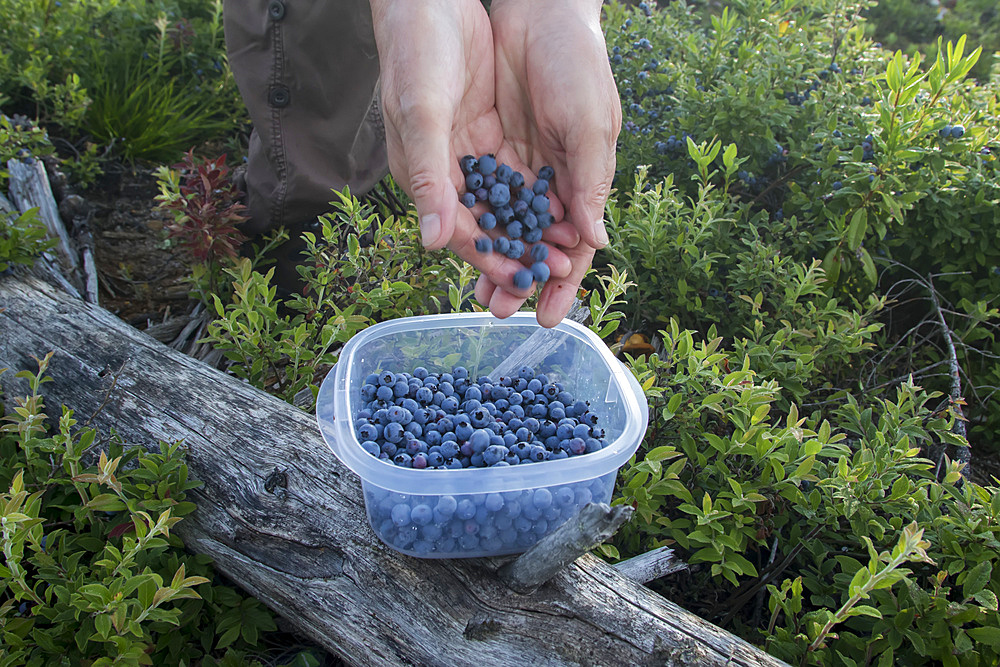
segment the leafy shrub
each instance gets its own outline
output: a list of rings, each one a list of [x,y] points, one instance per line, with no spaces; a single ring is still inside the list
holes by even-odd
[[[851,370],[836,363],[840,350],[829,348],[815,374],[836,379],[836,389],[862,386],[878,393],[913,371],[931,388],[954,393],[952,362],[960,368],[974,438],[989,443],[1000,426],[1000,416],[987,408],[1000,375],[997,316],[990,302],[1000,291],[1000,173],[996,87],[964,83],[980,52],[966,53],[965,40],[943,46],[929,62],[885,54],[864,36],[864,2],[836,5],[815,0],[782,3],[758,0],[726,6],[720,15],[705,17],[682,2],[644,11],[611,4],[606,8],[610,57],[622,95],[626,123],[619,145],[618,197],[609,210],[612,244],[597,257],[627,270],[638,285],[625,306],[631,324],[650,333],[673,316],[684,326],[704,331],[714,323],[725,338],[772,336],[787,318],[793,332],[817,332],[787,309],[798,289],[801,312],[825,302],[829,318],[886,324],[872,341],[888,353]],[[932,284],[939,309],[926,297],[894,301],[915,279]],[[770,366],[759,370],[785,385],[797,379]],[[757,295],[764,330],[754,334]],[[955,359],[949,358],[947,337],[954,339]],[[816,273],[816,279],[802,283],[803,272]]]
[[[125,447],[117,437],[100,438],[94,429],[78,428],[73,412],[64,408],[57,427],[50,431],[40,389],[52,355],[40,359],[38,372],[21,371],[16,376],[27,381],[31,394],[16,400],[0,432],[0,498],[3,560],[0,565],[0,659],[5,665],[62,663],[103,665],[188,664],[207,656],[220,657],[227,645],[237,649],[255,645],[259,632],[276,628],[269,612],[258,602],[214,581],[208,557],[186,554],[172,528],[195,508],[184,495],[198,484],[189,480],[180,443],[163,443],[154,451]]]
[[[86,131],[101,141],[118,144],[125,157],[172,160],[184,149],[234,127],[243,114],[234,82],[225,64],[221,19],[221,1],[192,2],[124,0],[112,3],[96,0],[63,3],[2,0],[0,6],[0,40],[6,47],[0,55],[0,96],[9,106],[69,135],[73,141]]]
[[[989,445],[1000,424],[989,398],[998,384],[997,308],[1000,225],[996,86],[965,83],[980,54],[961,39],[941,46],[930,60],[886,54],[865,37],[864,3],[753,1],[730,4],[711,17],[685,4],[605,7],[610,57],[622,95],[626,125],[619,144],[618,192],[607,207],[610,243],[598,260],[627,270],[636,284],[623,305],[631,325],[649,334],[660,353],[630,360],[650,399],[651,424],[639,456],[622,470],[620,502],[635,506],[636,517],[604,552],[627,556],[670,543],[695,567],[688,580],[666,592],[686,606],[795,664],[993,664],[998,658],[995,556],[997,489],[972,483],[959,459],[968,455],[968,438]]]
[[[963,35],[968,35],[970,42],[983,45],[985,57],[971,70],[971,75],[980,81],[989,80],[991,63],[996,62],[995,53],[1000,52],[1000,12],[993,0],[962,0],[934,5],[926,0],[881,0],[867,12],[869,21],[866,27],[867,34],[881,41],[890,49],[900,49],[908,54],[923,53],[931,57],[936,56],[938,37],[948,41],[955,41]]]
[[[993,573],[1000,489],[976,485],[962,478],[959,465],[948,462],[945,447],[964,447],[965,441],[953,433],[955,413],[934,409],[937,396],[905,382],[892,399],[875,399],[864,405],[848,395],[833,408],[801,416],[794,404],[786,411],[775,411],[782,390],[775,381],[759,378],[748,356],[738,357],[721,347],[719,337],[698,344],[694,334],[673,322],[662,334],[664,353],[629,361],[650,398],[650,427],[640,456],[623,470],[620,502],[634,505],[638,517],[613,540],[616,551],[627,556],[663,544],[675,544],[687,562],[706,566],[695,570],[683,602],[705,616],[736,630],[783,659],[804,664],[857,664],[876,659],[882,664],[918,664],[934,659],[957,664],[989,664],[1000,656],[994,632],[999,620],[995,600],[1000,581]],[[758,626],[764,589],[770,592],[770,622]],[[878,556],[880,547],[902,542],[892,558]],[[907,569],[903,565],[912,555],[919,563]]]
[[[161,165],[156,172],[160,192],[157,196],[158,208],[170,212],[174,220],[166,226],[168,239],[177,241],[194,259],[192,282],[203,302],[211,303],[209,295],[228,294],[230,290],[221,273],[224,266],[235,259],[246,238],[238,226],[247,220],[244,212],[246,207],[239,200],[241,195],[230,176],[225,154],[213,160],[196,158],[192,149],[186,153],[182,162],[170,168]]]
[[[38,256],[47,249],[53,246],[54,242],[47,238],[47,231],[44,225],[37,217],[37,209],[30,209],[24,213],[17,215],[0,211],[0,274],[6,271],[13,265],[31,265]]]
[[[277,288],[272,285],[273,269],[264,274],[256,271],[248,258],[226,271],[233,280],[234,297],[228,302],[214,296],[216,319],[209,325],[207,339],[217,349],[224,351],[230,372],[289,401],[305,389],[318,390],[317,381],[336,360],[339,347],[359,331],[376,322],[440,309],[448,281],[452,281],[449,300],[457,310],[466,299],[471,272],[456,263],[440,264],[434,255],[427,255],[418,244],[415,219],[381,218],[371,205],[361,203],[347,191],[336,193],[335,211],[319,217],[318,233],[304,232],[306,248],[296,268],[304,283],[302,291],[283,300],[276,298]]]

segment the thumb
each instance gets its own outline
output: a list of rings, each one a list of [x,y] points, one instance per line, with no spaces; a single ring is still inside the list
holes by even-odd
[[[572,187],[568,203],[569,209],[567,217],[577,229],[583,242],[595,249],[601,248],[607,245],[609,240],[604,223],[604,212],[615,170],[615,155],[613,142],[610,149],[601,142],[592,142],[579,147],[568,162],[569,180]]]
[[[422,245],[430,251],[447,246],[454,234],[458,202],[456,187],[451,178],[453,168],[450,143],[450,128],[442,127],[439,115],[416,113],[409,118],[407,136],[403,138],[410,192],[419,217]]]

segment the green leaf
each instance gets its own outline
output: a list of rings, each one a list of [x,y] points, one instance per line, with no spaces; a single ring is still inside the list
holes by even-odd
[[[827,253],[822,262],[822,267],[826,274],[827,279],[831,282],[836,283],[840,275],[842,260],[839,247],[834,245]]]
[[[860,256],[863,271],[866,277],[873,287],[877,285],[878,276],[877,271],[872,258],[866,248],[861,247],[858,252]]]
[[[867,231],[867,210],[863,208],[859,208],[853,215],[847,233],[848,246],[851,251],[856,251],[860,246]]]
[[[86,508],[95,511],[109,511],[107,512],[121,511],[126,509],[125,503],[117,496],[113,494],[105,493],[94,497],[85,506]]]
[[[976,642],[985,644],[996,650],[1000,650],[1000,628],[987,626],[967,629],[966,631],[970,638]]]
[[[865,605],[856,605],[849,610],[848,615],[851,616],[868,616],[876,618],[882,618],[882,613],[877,609],[871,606]]]
[[[95,627],[97,632],[102,639],[107,639],[111,633],[111,619],[109,614],[105,613],[95,617]]]
[[[966,573],[966,577],[963,583],[963,598],[970,599],[984,589],[990,580],[992,573],[992,565],[990,561],[984,560],[978,564]]]

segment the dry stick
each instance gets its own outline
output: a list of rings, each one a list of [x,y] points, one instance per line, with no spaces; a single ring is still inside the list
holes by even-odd
[[[764,570],[755,582],[748,584],[749,588],[744,592],[740,593],[738,588],[735,594],[713,609],[712,616],[723,608],[730,608],[728,612],[719,625],[723,627],[730,622],[752,596],[786,569],[805,546],[807,542],[816,536],[822,529],[823,525],[817,525],[810,530],[789,552],[780,562]]]
[[[568,520],[513,561],[503,566],[497,573],[514,592],[525,594],[532,592],[578,558],[608,539],[630,518],[634,510],[631,506],[621,505],[612,508],[605,504],[588,503],[575,517]]]
[[[615,569],[624,576],[638,583],[643,584],[653,581],[669,574],[688,569],[688,565],[676,558],[673,549],[664,546],[625,560],[614,565]]]
[[[761,615],[765,600],[766,589],[761,587],[757,593],[757,597],[753,620],[753,627],[760,627]],[[768,561],[768,567],[772,566],[776,558],[778,545],[778,539],[776,536],[773,540]]]
[[[952,430],[965,440],[967,437],[964,413],[961,406],[962,396],[961,380],[960,375],[961,371],[958,361],[952,332],[945,319],[931,277],[928,275],[926,285],[939,323],[944,334],[947,349],[951,381],[951,388],[950,392],[951,404],[956,412],[956,419]],[[969,446],[961,446],[957,448],[957,461],[964,464],[963,476],[967,479],[971,474],[971,452]]]

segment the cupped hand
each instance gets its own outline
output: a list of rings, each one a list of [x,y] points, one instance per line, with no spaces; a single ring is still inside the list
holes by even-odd
[[[622,124],[620,101],[607,56],[606,45],[600,23],[601,0],[493,0],[490,14],[495,56],[495,105],[505,146],[517,156],[516,160],[534,173],[545,164],[554,167],[553,200],[565,213],[565,219],[576,229],[582,242],[571,246],[547,233],[545,239],[564,252],[569,263],[568,272],[553,276],[545,285],[538,300],[537,319],[544,326],[554,326],[566,315],[597,250],[609,242],[602,219],[615,170],[616,141]],[[523,300],[485,272],[476,286],[476,297],[500,317],[514,313]]]
[[[373,20],[380,61],[382,102],[390,170],[397,182],[413,199],[420,221],[422,243],[427,250],[446,247],[478,269],[492,285],[506,285],[507,297],[493,313],[502,318],[519,308],[531,291],[517,291],[513,286],[513,274],[525,265],[496,253],[480,253],[475,250],[475,239],[484,235],[477,225],[476,216],[487,209],[482,203],[470,211],[458,202],[458,192],[464,188],[459,159],[464,154],[482,155],[490,152],[516,169],[526,168],[504,140],[503,129],[495,104],[494,47],[489,17],[478,0],[371,0]],[[547,261],[557,280],[572,274],[572,260],[563,252],[553,251]],[[578,237],[572,226],[564,224],[550,227],[551,238],[567,245],[577,245]]]

